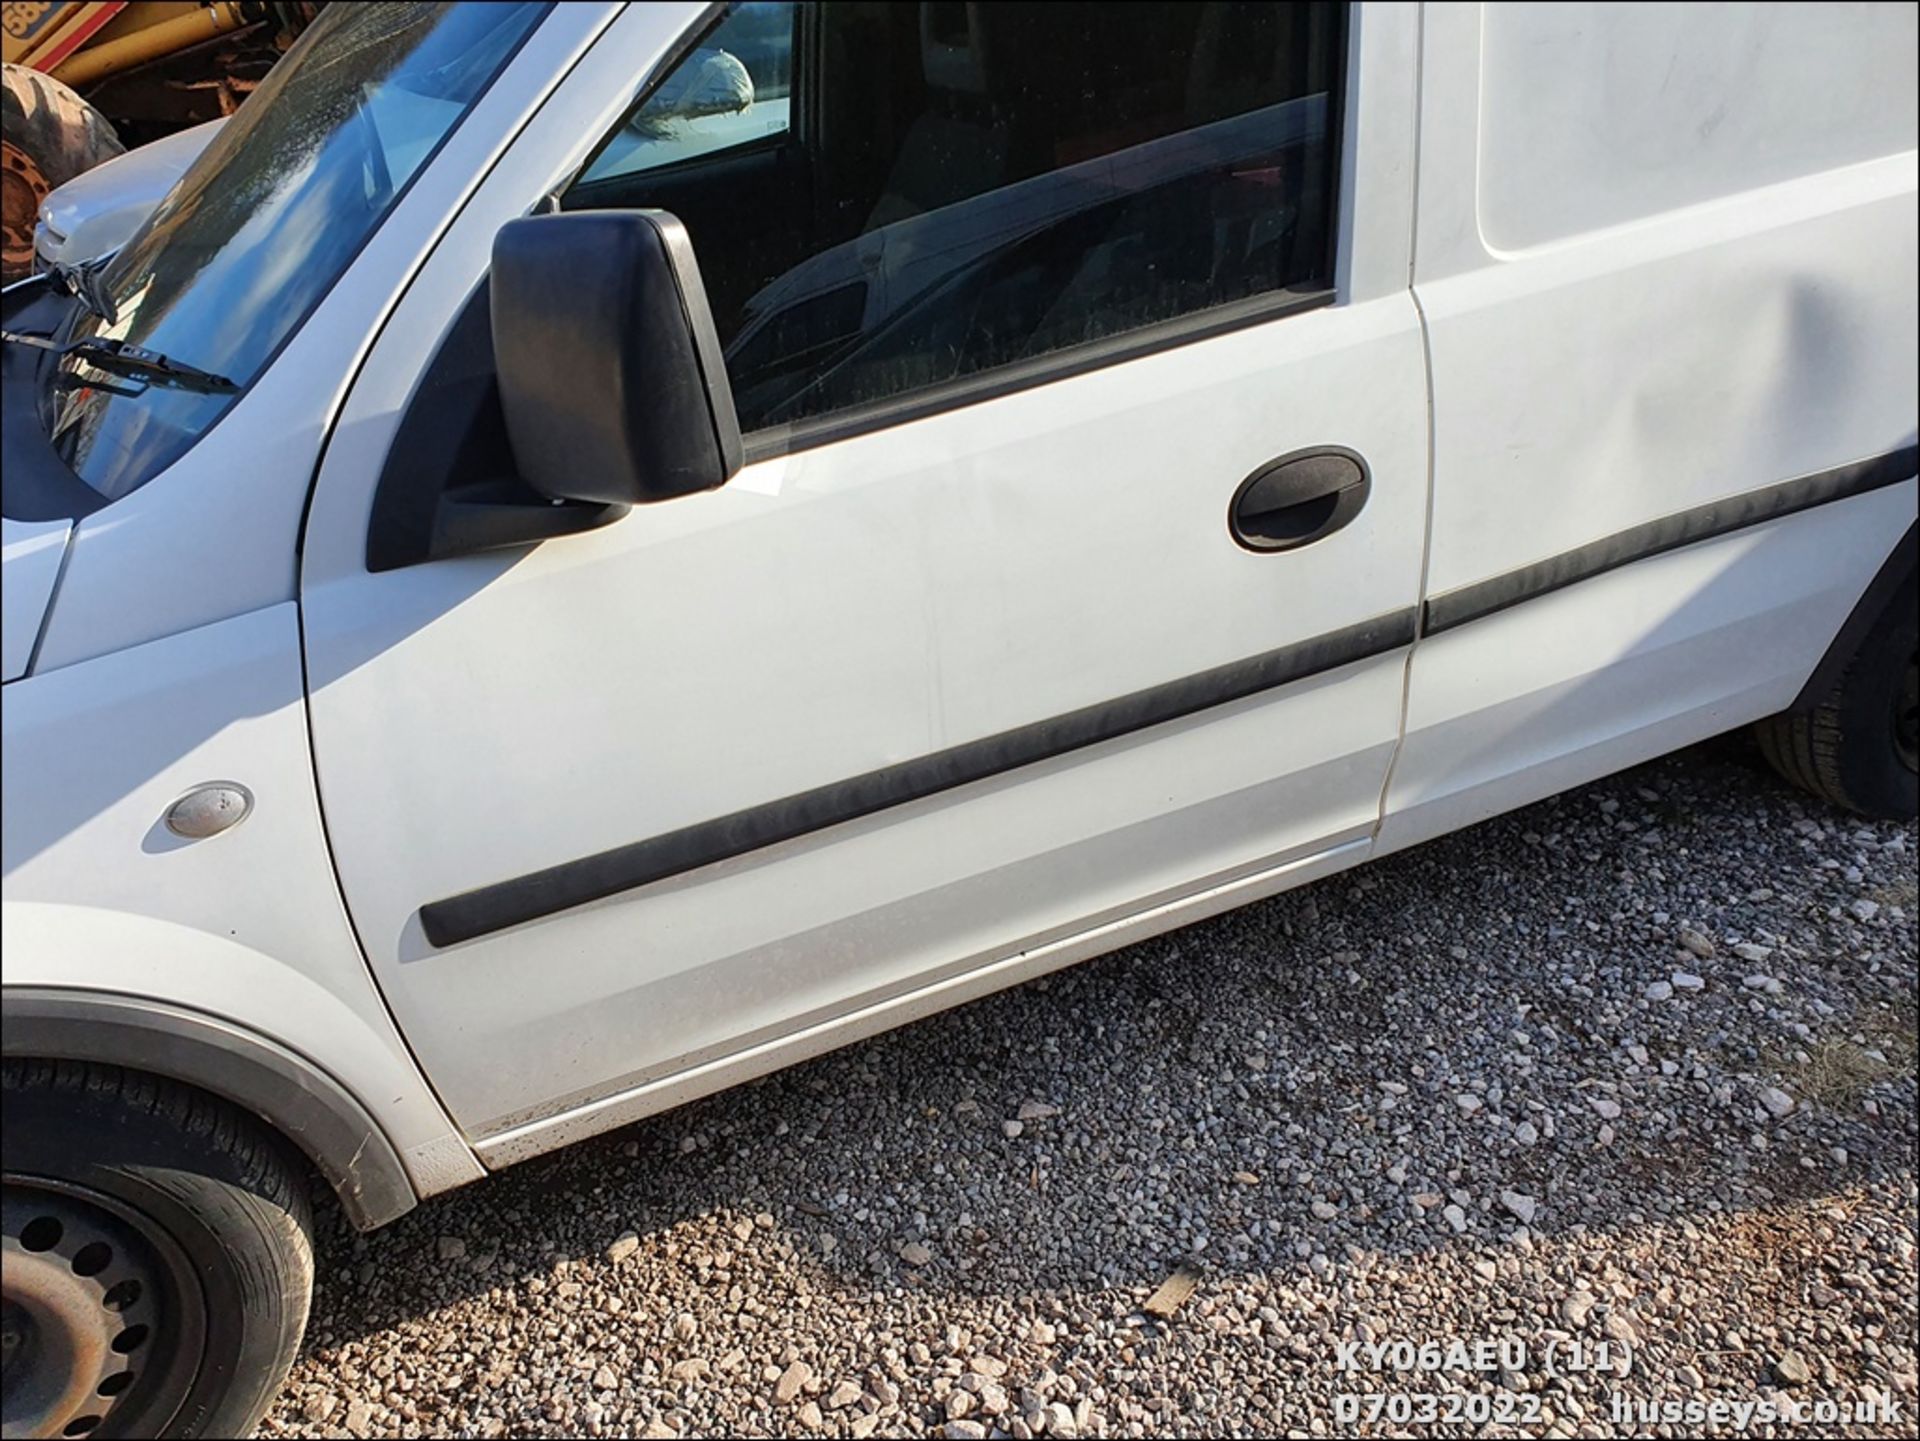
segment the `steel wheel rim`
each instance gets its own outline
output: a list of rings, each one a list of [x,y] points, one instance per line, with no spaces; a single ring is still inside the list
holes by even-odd
[[[9,141],[0,147],[0,213],[4,227],[4,264],[9,280],[16,273],[23,275],[31,268],[33,260],[33,236],[39,205],[52,188],[40,168],[26,152]]]
[[[155,1435],[173,1418],[194,1379],[204,1342],[205,1316],[200,1290],[183,1250],[160,1226],[117,1198],[47,1178],[7,1175],[4,1184],[0,1294],[4,1364],[0,1388],[0,1432],[5,1438]]]

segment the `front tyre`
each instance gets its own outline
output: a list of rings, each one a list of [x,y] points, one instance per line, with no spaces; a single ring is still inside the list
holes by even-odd
[[[311,1222],[300,1175],[279,1141],[234,1107],[203,1093],[109,1066],[7,1059],[3,1069],[5,1147],[0,1301],[4,1314],[0,1410],[5,1437],[236,1436],[248,1434],[280,1386],[304,1330],[312,1282]]]
[[[1835,805],[1871,818],[1910,819],[1920,807],[1920,767],[1916,734],[1920,719],[1920,670],[1915,669],[1920,623],[1916,618],[1916,581],[1911,574],[1895,593],[1827,693],[1807,709],[1786,712],[1755,723],[1756,735],[1765,758],[1789,781]]]

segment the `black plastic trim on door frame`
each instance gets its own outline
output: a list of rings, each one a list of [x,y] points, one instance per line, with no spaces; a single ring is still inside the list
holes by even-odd
[[[1122,736],[1201,712],[1407,646],[1414,639],[1417,611],[1412,606],[1320,636],[1107,701],[691,826],[425,904],[419,910],[423,933],[435,948],[463,942]]]
[[[1422,635],[1437,634],[1633,562],[1913,478],[1920,463],[1920,446],[1911,445],[1879,456],[1732,496],[1651,521],[1555,556],[1426,599]]]

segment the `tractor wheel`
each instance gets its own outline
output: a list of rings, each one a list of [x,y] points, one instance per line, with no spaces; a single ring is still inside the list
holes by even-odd
[[[122,153],[124,147],[107,120],[69,87],[43,73],[8,63],[4,67],[4,96],[0,111],[0,200],[3,204],[4,252],[0,256],[0,278],[9,283],[29,273],[33,267],[33,234],[39,206],[51,190],[100,163]]]

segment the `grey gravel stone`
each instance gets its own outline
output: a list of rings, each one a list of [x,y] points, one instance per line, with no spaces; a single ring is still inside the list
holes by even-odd
[[[1503,1207],[1518,1218],[1525,1225],[1532,1225],[1538,1203],[1532,1196],[1512,1190],[1503,1190],[1500,1195],[1500,1200]]]
[[[301,1406],[301,1418],[311,1424],[317,1425],[326,1421],[337,1407],[337,1398],[331,1394],[323,1392],[316,1392],[307,1396]]]
[[[1774,1376],[1783,1386],[1805,1386],[1812,1381],[1812,1372],[1803,1357],[1797,1351],[1787,1350],[1771,1362],[1771,1370]]]

